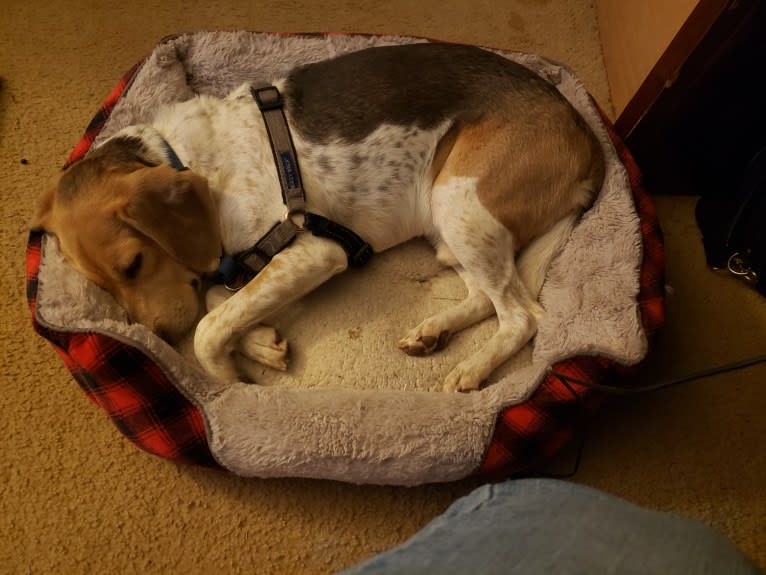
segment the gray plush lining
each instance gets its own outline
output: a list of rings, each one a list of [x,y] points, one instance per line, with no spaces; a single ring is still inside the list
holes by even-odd
[[[292,345],[291,369],[286,373],[260,368],[259,385],[224,384],[207,379],[183,348],[176,351],[140,325],[132,325],[111,297],[69,268],[60,255],[54,237],[44,240],[36,314],[41,324],[62,331],[94,331],[108,334],[147,352],[204,414],[211,449],[221,465],[243,476],[292,476],[326,478],[362,483],[405,484],[454,480],[468,475],[481,464],[500,410],[528,398],[552,363],[580,355],[601,355],[628,365],[641,361],[647,349],[636,300],[642,254],[640,228],[626,174],[586,91],[568,69],[538,57],[515,53],[502,53],[535,70],[555,84],[583,114],[603,143],[608,165],[606,183],[593,208],[586,213],[550,269],[540,298],[547,311],[534,342],[494,374],[486,388],[470,394],[444,394],[437,391],[445,374],[462,358],[481,347],[496,326],[493,319],[457,335],[445,351],[423,358],[407,357],[396,348],[399,337],[425,317],[463,297],[464,286],[453,272],[441,268],[424,242],[414,241],[375,257],[365,270],[352,270],[334,279],[272,320]],[[157,106],[187,99],[200,92],[224,95],[244,81],[266,85],[295,65],[374,45],[405,43],[416,39],[401,37],[336,36],[285,36],[244,32],[201,32],[177,37],[158,46],[137,74],[128,92],[118,103],[95,145],[127,125],[150,120]]]

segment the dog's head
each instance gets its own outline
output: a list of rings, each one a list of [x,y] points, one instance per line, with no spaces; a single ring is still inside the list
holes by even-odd
[[[162,337],[172,342],[179,339],[193,326],[199,315],[201,275],[216,268],[221,250],[218,214],[205,178],[189,170],[179,171],[165,164],[155,164],[145,159],[140,140],[125,138],[111,140],[64,172],[57,185],[41,199],[33,224],[34,228],[50,231],[58,237],[60,248],[70,264],[87,278],[107,291],[126,309],[132,321],[144,324]]]

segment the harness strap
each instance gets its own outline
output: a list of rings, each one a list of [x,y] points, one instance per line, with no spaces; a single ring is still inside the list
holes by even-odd
[[[273,257],[292,242],[300,231],[310,231],[317,236],[331,239],[339,243],[347,254],[349,265],[357,267],[367,264],[373,253],[371,246],[350,229],[319,215],[305,212],[305,194],[300,175],[296,153],[284,112],[282,95],[276,87],[269,86],[264,88],[252,88],[251,93],[263,116],[271,146],[287,211],[283,220],[277,223],[252,247],[235,255],[223,257],[218,269],[218,277],[228,289],[235,291],[241,288],[266,266]],[[297,224],[294,218],[303,220]]]
[[[366,264],[371,258],[374,253],[372,247],[359,236],[350,229],[317,214],[311,213],[306,213],[304,226],[316,236],[323,237],[334,240],[342,246],[346,252],[348,259],[349,265],[353,267],[360,267]]]
[[[274,256],[291,243],[300,229],[289,219],[277,223],[251,248],[233,255],[224,255],[221,260],[217,271],[220,282],[233,291],[239,290],[258,274],[271,260]]]
[[[289,213],[301,213],[305,207],[305,194],[302,184],[296,154],[283,109],[283,99],[278,89],[273,86],[258,89],[252,88],[251,93],[257,104],[263,116],[269,136],[273,154],[278,173],[282,191],[283,200],[287,207]]]

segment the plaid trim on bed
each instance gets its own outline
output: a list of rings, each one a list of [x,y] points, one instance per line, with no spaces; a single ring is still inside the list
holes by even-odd
[[[138,447],[150,453],[179,462],[219,468],[208,447],[203,417],[199,411],[178,389],[152,359],[139,350],[104,334],[89,332],[82,333],[55,331],[39,324],[35,315],[42,239],[43,233],[32,232],[29,238],[26,257],[26,275],[27,297],[33,318],[33,326],[38,333],[50,342],[88,398],[105,411],[118,430]],[[89,124],[83,137],[71,153],[65,167],[83,158],[108,119],[115,105],[126,91],[143,62],[140,62],[128,71],[109,94]]]
[[[39,324],[35,317],[38,277],[43,233],[31,233],[27,253],[27,293],[35,330],[50,342],[88,398],[105,411],[119,431],[138,447],[153,454],[180,462],[212,467],[218,467],[208,448],[203,418],[198,409],[187,400],[151,358],[139,350],[106,335],[90,332],[62,332],[49,329]]]
[[[526,402],[506,408],[498,416],[494,433],[485,455],[485,459],[474,475],[490,478],[504,477],[529,471],[560,451],[576,434],[584,418],[602,404],[606,397],[603,392],[572,383],[565,383],[550,373]],[[627,171],[637,212],[641,221],[643,250],[638,301],[643,328],[650,344],[664,324],[664,291],[665,257],[662,233],[653,203],[643,186],[641,173],[634,159],[605,114],[599,109],[600,114],[620,158]],[[580,381],[601,382],[629,373],[632,369],[600,357],[581,356],[553,365],[556,372]]]
[[[95,139],[103,128],[111,113],[114,107],[128,88],[135,75],[145,61],[141,61],[130,69],[107,96],[101,105],[98,111],[90,121],[83,136],[79,142],[71,152],[67,161],[64,166],[65,169],[84,157],[91,147]]]

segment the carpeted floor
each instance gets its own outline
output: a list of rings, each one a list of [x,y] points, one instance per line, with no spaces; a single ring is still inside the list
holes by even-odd
[[[37,196],[47,188],[98,105],[119,76],[169,33],[206,29],[240,29],[274,31],[342,31],[407,34],[535,52],[570,64],[605,110],[610,106],[594,8],[588,0],[442,2],[280,1],[264,5],[226,0],[214,3],[143,0],[127,3],[52,0],[43,7],[25,1],[5,0],[0,23],[0,186],[2,217],[0,263],[2,351],[1,364],[0,573],[330,573],[401,542],[475,485],[468,482],[412,488],[364,487],[310,480],[245,480],[226,474],[175,465],[140,452],[123,440],[101,412],[89,404],[50,346],[32,331],[24,296],[23,267],[26,230]],[[766,367],[762,366],[638,397],[611,401],[588,428],[582,465],[573,480],[600,488],[651,508],[679,512],[718,527],[766,569],[766,416]],[[762,352],[766,333],[766,301],[745,286],[706,270],[692,213],[695,198],[661,197],[656,202],[668,244],[668,326],[640,377],[648,383]],[[564,453],[558,467],[570,464]]]

